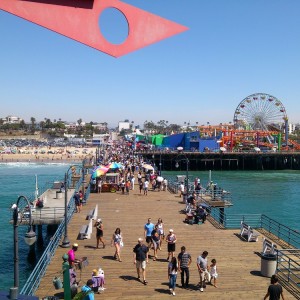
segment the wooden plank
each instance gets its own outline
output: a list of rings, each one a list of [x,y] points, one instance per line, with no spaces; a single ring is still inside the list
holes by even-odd
[[[176,255],[180,252],[180,247],[185,245],[193,260],[190,270],[190,289],[180,289],[180,275],[178,275],[177,282],[176,295],[182,299],[193,299],[200,294],[198,287],[199,277],[196,265],[197,256],[205,250],[209,252],[208,259],[216,258],[219,276],[218,281],[218,288],[208,285],[203,294],[206,299],[263,299],[271,279],[260,276],[260,257],[256,254],[262,251],[262,235],[257,242],[249,243],[240,239],[239,234],[240,230],[226,230],[216,228],[209,222],[199,225],[188,225],[184,223],[185,215],[179,212],[185,207],[180,196],[161,191],[149,191],[147,196],[140,194],[137,188],[128,195],[121,195],[120,192],[112,193],[91,194],[86,205],[80,214],[75,214],[69,225],[69,238],[72,243],[77,242],[79,246],[77,257],[88,257],[89,265],[78,274],[84,284],[91,276],[92,270],[101,267],[105,272],[106,289],[102,295],[95,295],[96,299],[104,298],[113,299],[167,299],[171,296],[168,290],[167,267],[166,256],[167,258],[166,243],[162,245],[162,251],[159,251],[157,261],[150,260],[146,270],[149,283],[146,287],[137,280],[132,251],[139,237],[143,237],[144,232],[143,228],[149,216],[154,224],[160,216],[163,220],[167,232],[171,227],[177,235]],[[104,237],[107,245],[105,249],[96,249],[96,239],[94,231],[90,240],[76,241],[81,225],[86,223],[85,219],[86,215],[97,203],[99,207],[99,216],[102,220],[104,225]],[[56,294],[63,291],[54,289],[52,282],[54,274],[61,272],[62,256],[68,250],[59,247],[47,270],[39,288],[36,293],[40,298]],[[122,251],[122,262],[113,260],[114,248],[110,246],[110,239],[116,227],[121,227],[125,245]],[[294,297],[285,290],[285,299],[294,299]]]

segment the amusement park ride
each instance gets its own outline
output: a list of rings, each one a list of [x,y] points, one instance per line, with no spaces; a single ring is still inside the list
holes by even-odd
[[[245,148],[251,149],[251,148],[258,152],[262,149],[277,150],[291,150],[289,149],[300,150],[300,144],[288,139],[288,118],[282,102],[273,96],[261,93],[257,93],[249,96],[242,100],[237,107],[234,114],[233,124],[221,124],[217,126],[201,126],[200,129],[201,135],[210,136],[214,135],[220,137],[219,143],[220,145],[220,149],[231,151],[234,149],[237,150]]]

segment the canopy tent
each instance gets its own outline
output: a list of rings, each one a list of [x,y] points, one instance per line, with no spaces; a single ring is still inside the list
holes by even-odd
[[[152,138],[151,143],[155,145],[156,146],[161,146],[163,144],[163,140],[165,136],[161,134],[156,134],[158,135],[153,135]]]

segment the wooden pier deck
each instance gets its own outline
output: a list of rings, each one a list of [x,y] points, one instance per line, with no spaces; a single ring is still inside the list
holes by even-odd
[[[201,225],[188,225],[183,222],[185,215],[179,212],[185,207],[179,196],[161,191],[149,191],[148,196],[140,195],[136,185],[134,192],[130,190],[130,195],[122,195],[118,192],[114,193],[90,194],[87,204],[80,214],[75,214],[69,225],[69,238],[72,243],[77,242],[79,246],[76,258],[88,256],[89,265],[83,269],[81,274],[77,270],[77,274],[82,280],[82,284],[91,278],[92,270],[101,266],[105,272],[106,289],[101,295],[95,294],[95,299],[169,299],[166,256],[167,257],[166,243],[163,244],[162,251],[159,251],[157,262],[150,259],[146,269],[148,285],[144,286],[136,277],[136,271],[133,261],[133,249],[139,237],[143,237],[144,232],[143,228],[149,216],[154,224],[160,216],[164,221],[166,233],[172,227],[177,236],[176,254],[178,254],[182,245],[186,246],[187,250],[192,255],[192,263],[190,269],[190,286],[187,290],[180,287],[180,273],[177,278],[176,298],[184,299],[193,299],[197,297],[208,299],[263,299],[271,279],[260,276],[260,258],[256,253],[262,251],[262,234],[257,242],[248,243],[238,238],[239,230],[226,230],[218,229],[209,222]],[[197,287],[199,277],[196,265],[196,259],[205,250],[209,251],[208,259],[216,258],[219,276],[218,281],[218,288],[208,285],[204,292],[200,293]],[[106,249],[96,249],[95,229],[94,229],[90,240],[76,240],[82,224],[87,224],[86,215],[97,203],[99,207],[98,216],[103,219]],[[56,252],[36,293],[41,298],[46,296],[62,294],[63,290],[55,290],[52,282],[54,275],[61,271],[62,261],[62,256],[67,250],[59,247]],[[121,228],[124,240],[124,247],[122,251],[122,262],[113,260],[114,248],[110,246],[111,237],[116,227]],[[295,299],[293,295],[284,290],[285,299]]]

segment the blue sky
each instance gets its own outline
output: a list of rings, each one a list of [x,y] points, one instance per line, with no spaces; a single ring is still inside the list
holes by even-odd
[[[282,101],[291,122],[299,122],[300,100],[300,0],[295,0],[128,0],[124,2],[189,27],[187,31],[117,59],[100,52],[0,10],[0,39],[1,45],[0,68],[0,93],[1,117],[15,115],[29,121],[32,116],[39,121],[45,118],[75,121],[81,118],[87,122],[107,122],[111,127],[126,119],[141,125],[146,120],[156,122],[160,120],[167,120],[171,123],[183,124],[185,122],[204,124],[208,122],[215,124],[232,121],[236,107],[248,95],[258,92],[270,94]],[[115,16],[107,14],[100,24],[102,30],[117,39],[124,35],[124,23]]]

